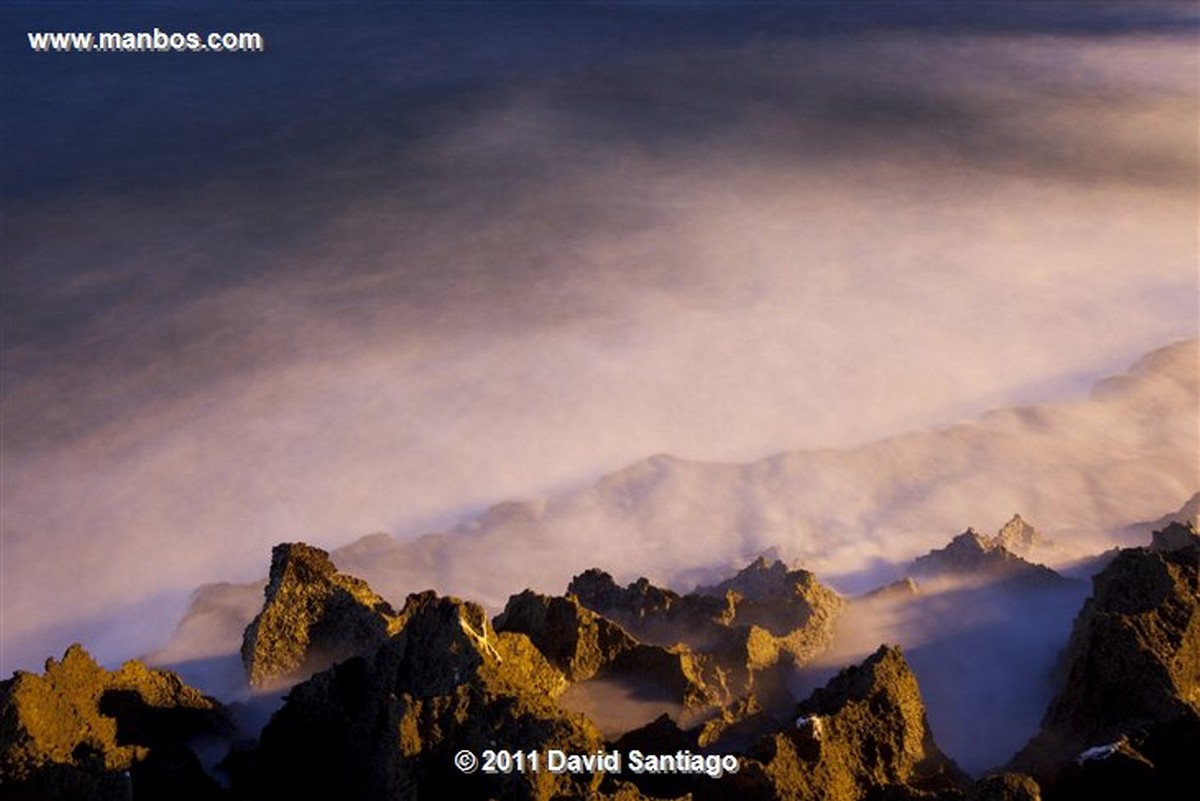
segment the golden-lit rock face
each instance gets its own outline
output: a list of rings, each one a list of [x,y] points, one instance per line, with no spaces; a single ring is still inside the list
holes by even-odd
[[[566,685],[566,678],[521,633],[496,633],[479,605],[429,593],[410,596],[399,617],[403,622],[399,632],[372,656],[349,660],[294,687],[285,705],[263,732],[258,758],[258,779],[261,791],[325,793],[356,798],[409,798],[417,786],[435,787],[447,797],[485,797],[485,791],[500,797],[549,799],[560,795],[583,796],[598,788],[599,777],[531,773],[486,777],[461,773],[453,768],[453,755],[462,748],[480,754],[484,749],[539,750],[558,748],[573,753],[593,752],[603,744],[598,731],[584,716],[562,712],[554,700]]]
[[[769,705],[787,695],[782,686],[782,672],[806,663],[830,645],[834,622],[844,605],[843,599],[808,571],[791,569],[781,562],[759,558],[727,581],[683,595],[655,586],[644,578],[620,588],[604,571],[592,569],[574,577],[568,588],[568,598],[617,623],[641,641],[691,651],[695,669],[709,689],[704,695],[729,703],[753,693]]]
[[[60,662],[49,658],[43,675],[19,672],[0,689],[2,728],[0,740],[0,784],[15,797],[45,798],[128,798],[142,783],[176,785],[193,784],[199,793],[217,786],[182,743],[198,735],[222,733],[229,727],[219,703],[188,686],[173,672],[148,669],[142,662],[130,661],[114,672],[102,670],[80,645],[71,645]],[[159,772],[168,762],[175,763],[169,771]]]
[[[264,606],[245,631],[241,653],[250,684],[259,687],[273,683],[299,680],[340,660],[377,649],[399,626],[393,608],[361,579],[337,572],[326,551],[301,543],[284,543],[273,548],[269,583],[266,588]]]

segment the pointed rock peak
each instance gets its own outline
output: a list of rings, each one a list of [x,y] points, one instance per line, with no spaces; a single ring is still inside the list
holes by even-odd
[[[837,798],[892,797],[925,797],[922,792],[959,792],[966,778],[938,748],[929,729],[917,682],[898,647],[883,646],[860,664],[845,669],[796,708],[791,726],[765,739],[732,782],[745,797],[829,798],[830,787],[857,788]]]
[[[947,548],[970,552],[984,553],[995,549],[998,545],[993,538],[979,533],[973,527],[969,527],[966,531],[954,538]]]
[[[46,659],[46,667],[48,671],[52,666],[63,665],[63,666],[76,664],[87,665],[94,668],[98,668],[98,665],[86,650],[82,644],[77,642],[70,645],[65,652],[61,662],[57,662],[51,657]]]
[[[302,542],[277,544],[272,550],[270,581],[279,581],[288,570],[307,571],[314,575],[328,575],[337,572],[327,552],[321,549]]]
[[[918,582],[910,577],[905,577],[870,591],[859,597],[864,599],[902,598],[916,595],[921,591]]]
[[[806,713],[831,714],[839,710],[848,702],[865,700],[880,692],[904,701],[922,705],[915,678],[898,646],[881,645],[872,655],[859,664],[844,669],[823,688],[816,691],[801,707]]]
[[[55,660],[52,656],[46,659],[44,665],[44,671],[47,678],[60,677],[70,680],[77,680],[84,676],[99,676],[104,672],[99,665],[80,643],[73,643],[67,648],[61,660]]]
[[[262,609],[244,632],[241,654],[252,686],[263,686],[276,681],[298,680],[339,660],[376,650],[398,627],[399,623],[392,607],[361,579],[338,572],[327,552],[303,543],[284,543],[273,548],[270,575]]]
[[[567,589],[568,594],[574,595],[586,607],[603,615],[618,611],[640,617],[669,609],[676,604],[680,597],[676,592],[653,585],[647,578],[642,577],[623,588],[616,584],[611,575],[599,569],[593,568],[573,578]]]
[[[1034,527],[1027,522],[1017,513],[1012,518],[1002,526],[994,539],[995,543],[1013,553],[1024,556],[1039,542],[1040,538]]]
[[[623,594],[623,590],[615,581],[612,575],[607,572],[597,568],[589,568],[582,573],[573,577],[567,588],[567,593],[578,597],[587,605],[592,608],[593,603],[603,606],[613,606]]]
[[[428,654],[431,664],[441,658],[473,666],[488,662],[503,663],[504,659],[497,647],[498,637],[481,605],[451,596],[440,596],[431,590],[408,596],[398,618],[402,639],[401,646],[410,652],[415,647],[420,653]]]
[[[583,716],[566,713],[555,702],[566,682],[522,633],[495,632],[480,605],[431,592],[410,595],[400,613],[401,629],[369,658],[348,659],[296,686],[263,731],[256,757],[254,798],[412,798],[428,789],[438,798],[583,798],[596,785],[591,776],[514,769],[483,778],[450,768],[456,753],[503,749],[513,753],[557,749],[569,753],[596,753],[602,745],[599,733]]]

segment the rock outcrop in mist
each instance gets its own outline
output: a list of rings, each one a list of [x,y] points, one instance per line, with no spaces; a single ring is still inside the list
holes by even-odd
[[[1009,545],[1027,553],[1037,540],[1034,530],[1017,515],[1005,525],[995,537],[983,535],[970,528],[956,537],[946,546],[916,559],[909,569],[917,578],[970,577],[996,582],[1000,581],[1030,584],[1052,585],[1063,580],[1062,576],[1043,565],[1030,562],[1020,557]]]
[[[280,680],[302,678],[350,656],[372,651],[384,643],[397,628],[396,613],[386,601],[372,591],[365,581],[338,572],[325,551],[302,543],[286,543],[274,547],[263,608],[245,630],[241,654],[251,685],[256,687]]]
[[[644,798],[626,780],[658,797],[692,796],[696,799],[777,797],[859,799],[887,787],[896,793],[963,786],[967,779],[938,749],[927,726],[916,680],[896,648],[883,648],[862,666],[850,668],[775,725],[743,762],[743,771],[718,780],[708,776],[614,775],[599,771],[583,775],[512,772],[497,777],[463,773],[453,768],[453,755],[461,749],[593,753],[612,747],[586,717],[564,711],[555,701],[571,681],[583,681],[608,669],[634,672],[641,652],[688,654],[686,645],[670,651],[640,642],[616,623],[583,606],[574,594],[550,599],[527,592],[514,596],[493,629],[477,605],[428,593],[411,596],[400,614],[400,631],[377,651],[350,659],[294,687],[235,777],[238,787],[309,797],[340,793],[363,799],[416,798],[421,787],[456,796],[537,799],[596,797]],[[813,586],[808,574],[761,562],[709,592],[726,591],[722,605],[737,606],[740,586],[762,614],[774,603],[784,608],[806,595],[837,597]],[[637,582],[608,598],[627,611],[638,607],[660,637],[666,634],[665,610],[676,609],[681,633],[700,620],[700,599],[721,600],[713,594],[680,595]],[[687,733],[664,719],[618,740],[616,748],[671,740],[678,749],[706,750],[701,728]],[[646,679],[655,680],[653,661],[642,658]],[[727,709],[724,725],[737,724],[736,712]],[[754,654],[749,653],[741,672],[750,673]],[[589,570],[583,583],[605,574]],[[738,708],[744,713],[756,711],[754,703]],[[811,608],[801,618],[819,617]]]
[[[852,595],[900,578],[916,553],[944,545],[945,532],[959,531],[966,520],[998,525],[1018,510],[1047,536],[1029,539],[1014,520],[1000,544],[1023,558],[1057,567],[1116,546],[1144,542],[1159,525],[1147,523],[1192,497],[1192,515],[1196,509],[1195,455],[1200,449],[1194,411],[1200,392],[1200,342],[1188,339],[1148,354],[1123,375],[1100,382],[1089,398],[1069,403],[997,410],[970,424],[894,437],[847,450],[792,451],[747,464],[708,463],[662,456],[642,460],[593,484],[545,498],[500,504],[455,528],[402,542],[378,532],[330,552],[333,562],[343,571],[363,578],[386,597],[398,599],[421,587],[471,598],[498,612],[515,588],[528,587],[543,594],[559,592],[584,565],[602,564],[624,583],[644,574],[664,586],[686,587],[713,582],[770,549],[816,573],[838,591]],[[178,633],[156,658],[175,665],[240,647],[244,627],[261,608],[261,583],[200,588]]]

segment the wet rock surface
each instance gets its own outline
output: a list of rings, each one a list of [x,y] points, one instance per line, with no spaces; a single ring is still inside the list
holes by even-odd
[[[138,661],[127,662],[117,671],[103,670],[80,645],[71,646],[60,661],[47,660],[44,675],[20,672],[0,685],[0,793],[5,799],[223,799],[219,785],[207,775],[187,743],[203,737],[220,738],[229,734],[230,726],[219,703],[183,683],[175,673],[150,669]]]

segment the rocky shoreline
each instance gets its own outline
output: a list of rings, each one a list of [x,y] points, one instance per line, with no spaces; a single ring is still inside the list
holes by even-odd
[[[1074,799],[1119,791],[1128,797],[1195,798],[1200,788],[1193,766],[1200,755],[1200,541],[1193,523],[1172,522],[1155,532],[1151,546],[1121,550],[1097,575],[1060,660],[1057,690],[1036,736],[1006,765],[974,780],[940,749],[929,726],[920,686],[901,648],[884,643],[797,703],[788,678],[830,648],[839,618],[856,600],[841,597],[810,572],[761,558],[727,580],[683,595],[641,579],[623,587],[597,567],[576,575],[562,595],[518,592],[492,620],[478,604],[428,591],[410,595],[398,611],[360,579],[339,572],[325,551],[298,542],[275,547],[261,611],[244,631],[241,656],[248,686],[289,689],[283,704],[254,738],[235,727],[236,710],[188,686],[176,674],[131,661],[116,671],[104,670],[77,644],[39,675],[21,671],[0,685],[0,790],[11,799],[419,799],[744,799]],[[1019,516],[992,538],[970,530],[910,566],[919,582],[966,575],[1025,593],[1071,581],[1018,555],[1037,536]],[[616,697],[671,710],[633,725],[621,724]],[[867,595],[871,598],[919,593],[921,584],[910,578]],[[463,765],[464,753],[493,763]]]

